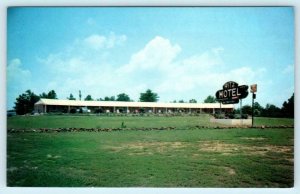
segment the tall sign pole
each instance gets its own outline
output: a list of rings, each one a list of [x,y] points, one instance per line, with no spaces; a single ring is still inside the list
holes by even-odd
[[[240,119],[243,119],[242,106],[242,100],[240,100]]]
[[[256,99],[256,95],[255,92],[257,92],[257,84],[254,84],[250,86],[250,91],[252,94],[252,128],[254,125],[254,99]]]

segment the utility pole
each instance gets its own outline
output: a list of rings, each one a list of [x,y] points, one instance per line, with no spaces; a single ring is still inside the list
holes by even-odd
[[[240,101],[240,119],[242,120],[243,119],[242,116],[242,98]]]
[[[79,90],[79,99],[81,102],[81,90]]]

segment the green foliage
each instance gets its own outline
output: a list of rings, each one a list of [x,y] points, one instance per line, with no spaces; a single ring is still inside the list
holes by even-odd
[[[127,94],[123,93],[119,94],[118,93],[116,101],[127,101],[127,102],[131,101],[129,96]]]
[[[85,99],[83,100],[88,101],[93,101],[93,97],[92,99],[91,95],[87,95]]]
[[[293,118],[294,116],[294,92],[293,95],[287,100],[289,101],[285,101],[283,104],[282,111],[283,116],[286,117]]]
[[[254,116],[261,117],[277,117],[277,118],[281,117],[294,118],[294,93],[288,100],[284,102],[282,108],[277,107],[276,105],[271,104],[267,103],[265,108],[263,107],[257,102],[254,103]],[[246,105],[242,107],[242,113],[245,114],[252,115],[252,107],[248,105]],[[240,113],[239,107],[233,111],[235,114]]]
[[[71,100],[76,100],[76,98],[74,98],[73,94],[69,94],[71,95],[66,99]]]
[[[246,105],[242,107],[242,112],[243,114],[252,115],[252,107],[248,105]]]
[[[35,94],[30,90],[27,90],[26,92],[20,95],[19,96],[16,100],[14,109],[15,109],[17,114],[20,115],[26,114],[27,113],[31,113],[34,109],[34,105],[38,100],[39,102],[40,97]]]
[[[138,99],[142,102],[157,102],[159,98],[160,97],[156,94],[158,93],[153,93],[149,88],[145,93],[141,93],[140,95],[140,99]]]
[[[261,114],[264,108],[257,102],[254,102],[254,116],[261,116]]]
[[[53,90],[52,90],[48,92],[48,98],[51,99],[57,99],[57,96],[55,91]]]
[[[79,100],[81,100],[82,94],[81,95],[81,90],[79,90]]]
[[[47,94],[43,92],[40,96],[40,98],[53,99],[57,99],[57,95],[55,91],[53,90],[52,90],[47,93],[49,94]]]
[[[124,122],[121,123],[121,128],[126,128],[126,124],[125,126]]]
[[[262,110],[261,116],[266,117],[282,117],[282,114],[281,109],[276,106],[272,104],[267,104],[265,109]]]
[[[197,103],[197,100],[193,99],[189,100],[189,103]]]
[[[184,100],[179,100],[178,103],[185,103]]]
[[[116,101],[115,98],[115,96],[111,96],[111,97],[106,96],[106,97],[103,98],[105,99],[100,98],[99,101]]]
[[[210,95],[204,100],[204,103],[216,103],[217,102],[216,98]]]

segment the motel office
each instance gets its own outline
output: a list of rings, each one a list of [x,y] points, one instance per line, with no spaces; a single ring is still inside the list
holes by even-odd
[[[235,106],[230,104],[225,105],[218,103],[173,103],[151,102],[133,102],[111,101],[89,101],[69,100],[47,99],[40,99],[34,106],[35,112],[44,113],[59,112],[63,112],[70,113],[72,109],[78,109],[83,108],[91,110],[91,114],[97,111],[95,110],[100,110],[104,113],[138,113],[142,112],[149,113],[209,113],[215,114],[214,113],[219,111],[226,112],[232,112]]]

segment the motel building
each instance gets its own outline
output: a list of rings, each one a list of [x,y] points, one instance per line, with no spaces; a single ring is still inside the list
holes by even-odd
[[[152,102],[134,102],[112,101],[88,101],[70,100],[48,99],[40,99],[34,106],[35,112],[42,113],[61,112],[70,113],[72,109],[81,109],[90,110],[91,113],[101,112],[102,113],[153,113],[157,114],[164,113],[208,113],[213,114],[221,110],[223,112],[232,112],[235,106],[231,104],[224,105],[219,103],[174,103]]]

